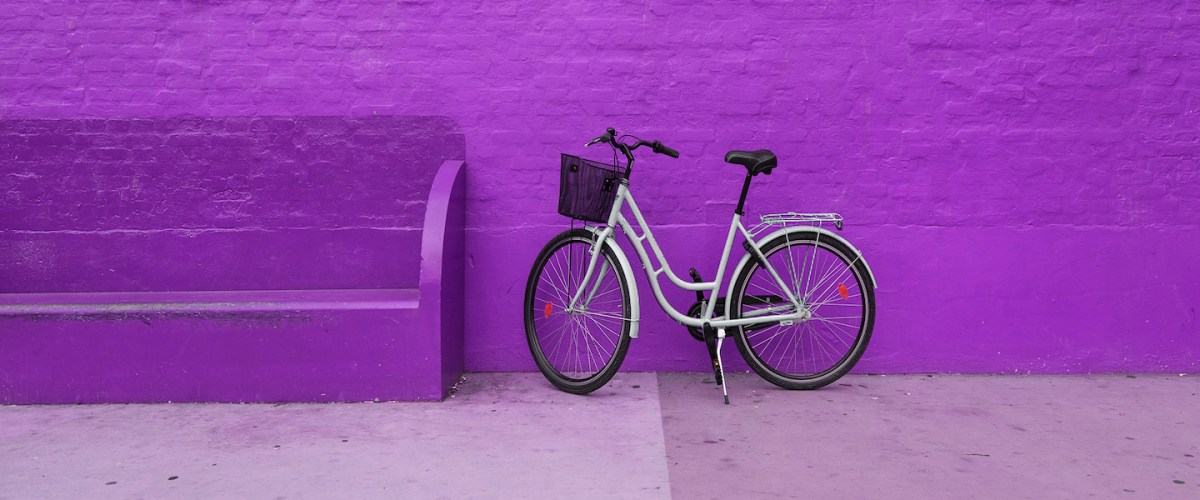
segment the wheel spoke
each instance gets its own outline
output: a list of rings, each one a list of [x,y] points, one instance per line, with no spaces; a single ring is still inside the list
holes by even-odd
[[[810,318],[788,325],[777,324],[754,331],[738,330],[748,354],[757,360],[759,373],[791,383],[817,379],[844,366],[863,344],[858,339],[865,334],[865,314],[871,314],[862,292],[862,282],[854,267],[860,257],[856,252],[844,251],[836,241],[818,236],[777,240],[764,245],[767,262],[773,267],[784,271],[797,297],[803,298],[812,314]],[[735,301],[732,317],[743,318],[772,305],[749,300],[748,296],[764,294],[774,295],[778,286],[767,270],[756,259],[740,277],[734,287]],[[817,314],[823,306],[838,306],[827,315]]]
[[[574,391],[571,387],[582,387],[604,375],[618,366],[612,360],[627,348],[630,320],[624,316],[629,307],[622,270],[608,252],[602,253],[590,283],[582,283],[591,259],[590,249],[592,241],[590,237],[574,236],[564,240],[540,257],[541,266],[526,292],[527,314],[527,333],[535,346],[534,353],[540,369],[561,388]],[[582,284],[586,286],[577,311],[568,312],[569,302]],[[579,390],[586,393],[595,387]],[[598,272],[605,267],[607,272]]]

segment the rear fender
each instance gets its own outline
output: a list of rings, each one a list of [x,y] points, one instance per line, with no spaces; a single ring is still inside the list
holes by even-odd
[[[782,235],[790,233],[817,233],[821,239],[828,238],[838,241],[843,244],[853,252],[858,260],[863,263],[867,274],[866,278],[870,281],[870,285],[873,289],[877,289],[877,282],[869,264],[858,249],[843,237],[827,229],[808,226],[797,226],[795,227],[785,227],[770,233],[756,241],[756,245],[761,246],[767,242]],[[731,280],[740,275],[743,269],[753,257],[751,253],[747,252],[738,263],[731,276]],[[732,301],[726,299],[726,317],[730,317],[729,305]]]

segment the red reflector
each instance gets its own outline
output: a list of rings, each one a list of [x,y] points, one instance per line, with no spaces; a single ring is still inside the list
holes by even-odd
[[[551,302],[547,302],[545,307],[544,310],[545,317],[548,318],[550,317],[553,309],[553,306]]]
[[[841,296],[844,299],[848,299],[849,295],[847,287],[843,284],[839,284],[838,287],[838,291]]]

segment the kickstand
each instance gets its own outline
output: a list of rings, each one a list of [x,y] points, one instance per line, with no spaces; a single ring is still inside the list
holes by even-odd
[[[718,330],[718,335],[716,351],[717,351],[717,365],[718,369],[721,373],[721,378],[723,382],[721,385],[725,405],[730,404],[730,401],[727,389],[728,379],[724,376],[723,369],[723,364],[721,361],[721,353],[723,341],[725,337],[725,331],[723,328]]]
[[[723,394],[725,404],[729,404],[729,399],[720,353],[725,335],[725,329],[715,329],[706,323],[703,330],[705,341],[708,348],[713,367],[715,381],[717,385],[721,387]]]

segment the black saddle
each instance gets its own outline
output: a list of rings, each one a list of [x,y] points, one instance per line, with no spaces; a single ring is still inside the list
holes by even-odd
[[[765,150],[746,151],[734,150],[727,153],[724,160],[728,163],[742,165],[746,167],[750,175],[758,175],[759,173],[770,174],[773,169],[777,166],[777,157],[772,151]]]

